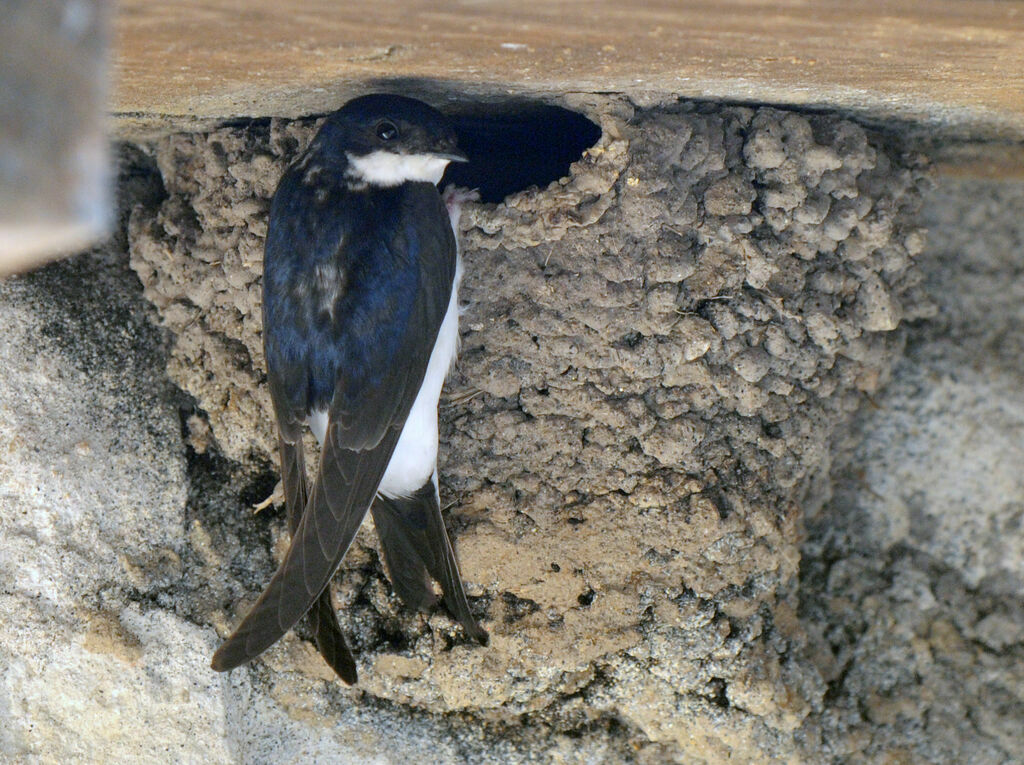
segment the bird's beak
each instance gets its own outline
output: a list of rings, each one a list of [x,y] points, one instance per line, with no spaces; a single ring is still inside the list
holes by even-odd
[[[451,162],[461,162],[459,163],[469,162],[469,158],[465,153],[455,147],[454,149],[448,151],[435,153],[436,157],[447,160]]]

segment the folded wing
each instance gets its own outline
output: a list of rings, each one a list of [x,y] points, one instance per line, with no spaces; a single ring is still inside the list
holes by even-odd
[[[322,347],[292,347],[297,343],[322,343],[328,339],[338,354],[326,436],[318,473],[292,535],[292,542],[277,572],[238,628],[214,655],[213,669],[228,670],[254,658],[280,638],[319,600],[314,615],[321,621],[334,616],[326,589],[371,505],[420,386],[449,301],[455,270],[455,242],[443,203],[433,185],[408,184],[364,211],[369,231],[391,231],[386,240],[340,231],[334,238],[336,270],[345,275],[345,290],[338,290],[332,310],[300,315],[294,320],[304,332],[282,325],[281,316],[267,317],[277,309],[265,285],[264,325],[270,386],[282,435],[282,471],[298,471],[294,449],[302,449],[294,423],[303,421],[317,402],[310,399],[317,388]],[[356,670],[339,631],[329,621],[316,625],[328,652],[334,655],[343,679]],[[289,273],[300,279],[305,271],[289,262],[288,274],[271,273],[273,232],[269,232],[265,279],[277,280],[273,290],[297,292],[288,282]],[[300,481],[286,479],[286,493],[301,507]],[[275,343],[274,331],[291,341],[282,351]],[[323,326],[308,326],[318,320],[328,323]]]

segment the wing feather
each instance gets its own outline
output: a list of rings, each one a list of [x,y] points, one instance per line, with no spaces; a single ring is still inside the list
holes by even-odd
[[[308,613],[310,623],[319,652],[341,679],[351,685],[358,681],[355,661],[341,631],[330,595],[330,588],[326,586]],[[283,436],[279,436],[279,449],[281,457],[281,473],[286,499],[287,521],[290,535],[295,536],[308,496],[304,451],[301,440],[293,443],[288,442]]]

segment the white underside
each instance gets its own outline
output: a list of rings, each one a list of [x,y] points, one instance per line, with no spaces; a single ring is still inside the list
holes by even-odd
[[[439,183],[450,160],[429,154],[401,154],[380,150],[361,156],[346,154],[351,174],[361,181],[371,185],[387,187],[396,186],[409,181],[423,181],[435,184]]]
[[[408,497],[430,480],[436,484],[436,465],[438,449],[438,402],[444,382],[457,356],[459,338],[458,331],[458,289],[462,274],[461,258],[457,257],[455,278],[449,303],[429,359],[424,379],[402,431],[394,452],[378,488],[378,492],[388,497]],[[308,424],[319,442],[323,443],[328,423],[327,411],[313,411]]]
[[[449,304],[430,357],[424,379],[399,438],[395,451],[378,488],[379,493],[389,497],[409,496],[424,485],[435,474],[438,449],[438,402],[444,382],[456,358],[458,346],[458,304],[457,291],[461,274],[461,264],[458,264]]]
[[[320,445],[322,446],[325,440],[328,421],[328,414],[326,410],[318,410],[312,412],[308,421],[310,428]]]

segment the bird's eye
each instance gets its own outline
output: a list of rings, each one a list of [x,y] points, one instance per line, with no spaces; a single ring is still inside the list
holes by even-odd
[[[391,121],[382,121],[375,127],[377,137],[383,141],[390,141],[398,137],[399,133],[398,129]]]

